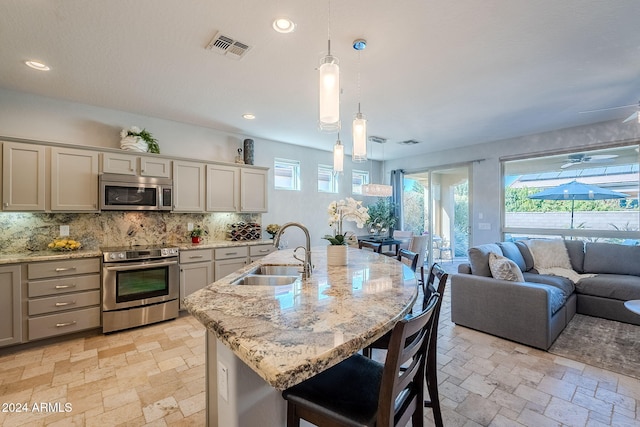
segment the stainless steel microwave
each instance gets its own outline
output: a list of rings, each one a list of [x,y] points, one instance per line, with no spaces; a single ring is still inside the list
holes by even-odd
[[[102,174],[99,179],[100,193],[100,210],[144,210],[167,211],[172,210],[173,198],[173,191],[172,180],[167,178],[158,178],[134,176],[117,174]]]

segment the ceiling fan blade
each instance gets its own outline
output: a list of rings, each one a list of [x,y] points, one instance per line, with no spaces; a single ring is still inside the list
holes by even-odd
[[[623,123],[625,123],[632,120],[636,119],[638,116],[638,112],[636,112],[632,114],[623,121]]]
[[[597,112],[608,111],[618,109],[627,108],[631,107],[638,106],[637,102],[636,104],[633,104],[621,106],[610,107],[598,109],[588,110],[577,112],[580,114],[594,113]]]
[[[588,161],[604,161],[611,160],[618,157],[618,155],[612,154],[602,154],[600,155],[594,155],[590,156]]]
[[[561,169],[564,169],[574,165],[578,163],[576,162],[570,162],[566,163],[560,166]]]

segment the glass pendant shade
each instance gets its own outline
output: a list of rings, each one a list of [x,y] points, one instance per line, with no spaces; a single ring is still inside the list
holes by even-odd
[[[367,160],[367,149],[366,145],[367,135],[367,121],[364,115],[358,112],[353,120],[352,129],[353,146],[352,159],[353,162],[363,162]]]
[[[333,153],[333,168],[334,172],[343,172],[344,147],[338,138],[334,146]]]
[[[386,197],[392,197],[392,185],[376,184],[366,184],[362,186],[362,194],[367,196]]]
[[[338,59],[334,56],[328,55],[321,59],[319,70],[319,130],[326,132],[336,132],[340,129],[339,110],[339,94],[340,88]]]

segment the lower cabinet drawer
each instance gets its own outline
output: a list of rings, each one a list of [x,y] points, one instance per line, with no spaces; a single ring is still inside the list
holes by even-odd
[[[28,313],[30,316],[67,310],[86,307],[100,304],[100,291],[95,291],[83,292],[79,293],[62,295],[37,299],[28,300]]]
[[[235,258],[247,257],[249,253],[248,246],[237,246],[233,247],[218,248],[214,250],[214,256],[216,260],[221,260]]]
[[[71,292],[90,290],[94,289],[99,290],[100,288],[100,274],[95,274],[91,275],[85,275],[66,278],[60,278],[28,282],[28,298],[50,295],[56,295]]]
[[[101,327],[101,314],[100,307],[89,308],[28,319],[28,339],[31,340],[49,337],[88,329]]]

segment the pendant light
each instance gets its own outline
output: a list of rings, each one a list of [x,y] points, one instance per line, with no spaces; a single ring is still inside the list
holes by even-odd
[[[393,192],[393,188],[391,185],[377,184],[366,184],[362,186],[362,194],[366,196],[385,197],[391,197]],[[383,144],[388,140],[384,138],[376,137],[371,137],[373,141]],[[382,157],[382,161],[384,165],[384,145],[383,146]]]
[[[339,132],[338,134],[338,138],[334,146],[333,151],[333,172],[343,172],[344,147],[340,141]]]
[[[354,117],[352,125],[352,138],[353,142],[352,161],[357,163],[367,161],[367,121],[365,116],[361,112],[360,99],[361,95],[360,84],[360,59],[361,51],[366,48],[366,41],[363,39],[358,39],[353,42],[353,47],[358,53],[357,93],[358,99],[358,111]]]
[[[319,73],[319,120],[318,125],[320,130],[324,132],[336,132],[340,129],[339,108],[340,79],[339,72],[338,58],[331,55],[330,26],[331,9],[330,7],[331,3],[329,0],[328,23],[328,51],[327,55],[320,60]]]

